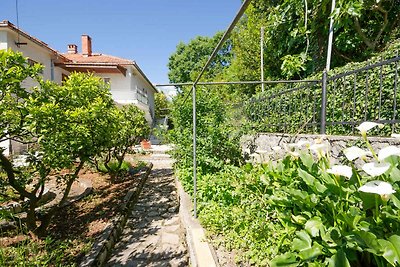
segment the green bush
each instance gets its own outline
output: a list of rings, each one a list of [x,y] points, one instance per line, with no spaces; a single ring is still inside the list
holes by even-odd
[[[115,160],[113,160],[107,163],[108,168],[108,170],[105,165],[106,163],[100,163],[98,167],[99,167],[99,171],[103,172],[104,173],[115,173],[128,172],[132,167],[130,163],[126,161],[123,161],[121,165],[122,166],[119,166],[119,162]]]
[[[209,231],[215,235],[222,236],[222,241],[227,249],[237,249],[238,260],[261,266],[348,266],[394,266],[400,263],[400,254],[398,250],[400,246],[400,162],[398,156],[391,156],[384,159],[380,159],[380,163],[389,166],[384,173],[374,177],[355,167],[351,161],[343,160],[345,164],[351,166],[350,176],[335,172],[326,153],[320,153],[318,157],[312,155],[308,149],[300,149],[280,160],[257,165],[248,164],[241,167],[225,166],[223,170],[213,174],[199,175],[198,180],[197,202],[199,218]],[[361,191],[361,186],[378,180],[385,181],[393,185],[394,193],[366,193]],[[180,176],[187,191],[191,192],[190,172],[180,171]],[[379,160],[374,158],[366,162],[376,162]],[[371,149],[368,141],[365,147]]]
[[[396,110],[394,115],[394,95],[395,81],[397,76],[397,90],[399,90],[398,79],[398,63],[392,63],[382,67],[378,67],[340,78],[328,82],[327,95],[327,134],[350,134],[354,132],[354,125],[330,125],[330,123],[346,121],[354,121],[358,123],[362,121],[398,119]],[[318,133],[320,120],[322,88],[322,83],[304,83],[267,85],[266,91],[255,96],[244,105],[249,125],[257,131],[295,133],[299,132],[310,133]],[[383,59],[391,59],[397,56],[400,45],[400,39],[388,46],[386,50],[364,62],[357,62],[348,64],[330,71],[329,77],[361,68],[379,62]],[[393,128],[388,124],[380,134],[388,134],[399,129],[397,124]],[[305,78],[305,80],[321,80],[323,73],[318,73],[310,77]],[[284,95],[279,95],[279,92],[292,90],[293,88],[303,88],[297,91],[293,91]],[[397,104],[400,100],[400,95],[396,94]],[[304,125],[308,123],[313,123],[308,126]]]
[[[234,126],[229,119],[229,106],[221,100],[221,95],[216,91],[207,91],[210,88],[198,87],[196,103],[197,111],[197,139],[197,165],[200,171],[206,173],[222,169],[225,164],[229,163],[235,165],[241,164],[242,160],[240,145],[240,128]],[[174,100],[173,107],[171,112],[174,128],[169,133],[169,140],[176,145],[172,153],[173,157],[177,160],[176,165],[179,168],[191,168],[193,163],[192,153],[193,149],[193,134],[192,129],[193,125],[192,108],[192,102],[189,97],[186,102],[182,103],[186,94],[180,94]]]

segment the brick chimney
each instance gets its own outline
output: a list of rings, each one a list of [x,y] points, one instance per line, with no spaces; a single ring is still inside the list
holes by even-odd
[[[69,54],[77,54],[77,45],[73,44],[68,44],[68,51],[67,49],[68,53]]]
[[[82,54],[85,56],[91,56],[92,54],[92,48],[91,37],[85,34],[83,35],[82,36]]]

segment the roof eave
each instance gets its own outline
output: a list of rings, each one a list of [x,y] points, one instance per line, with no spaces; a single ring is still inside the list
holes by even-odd
[[[136,63],[137,62],[133,62],[133,65],[136,69],[142,76],[146,81],[152,88],[155,92],[155,93],[159,93],[155,86],[153,85],[144,73]]]
[[[0,23],[0,27],[8,28],[9,29],[17,33],[36,44],[48,50],[52,53],[58,58],[59,58],[64,61],[68,61],[70,60],[57,51],[48,46],[49,45],[42,41],[41,41],[16,27],[15,25],[8,21],[1,21]]]

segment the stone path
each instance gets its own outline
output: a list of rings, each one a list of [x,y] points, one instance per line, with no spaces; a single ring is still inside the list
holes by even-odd
[[[169,266],[176,267],[189,265],[189,258],[185,238],[185,230],[180,220],[179,213],[179,205],[173,173],[172,166],[172,160],[165,153],[163,149],[160,151],[155,151],[147,160],[152,162],[154,166],[151,174],[142,191],[137,204],[133,207],[120,241],[116,244],[113,252],[106,266]]]

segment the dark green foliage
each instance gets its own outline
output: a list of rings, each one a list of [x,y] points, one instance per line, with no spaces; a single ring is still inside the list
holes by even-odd
[[[211,37],[198,36],[191,40],[188,44],[180,43],[178,44],[175,52],[170,56],[168,65],[169,71],[168,76],[171,83],[183,83],[193,81],[201,70],[221,38],[222,33],[218,33]],[[208,69],[204,78],[208,79],[212,79],[221,75],[222,71],[228,67],[232,58],[230,41],[227,41],[217,55],[211,64],[210,68]]]
[[[398,178],[390,172],[380,178],[391,183],[397,192],[387,198],[378,195],[359,192],[358,188],[363,184],[374,179],[353,168],[353,176],[349,179],[339,176],[328,174],[329,162],[325,157],[316,160],[304,150],[298,158],[288,156],[281,160],[260,165],[249,164],[240,168],[229,166],[213,174],[199,175],[197,186],[198,217],[210,232],[221,237],[221,241],[228,250],[236,249],[238,260],[260,266],[344,266],[391,266],[400,261],[398,247],[400,240],[399,199],[399,189]],[[180,171],[179,175],[187,191],[192,192],[192,184],[190,172]],[[395,159],[392,166],[398,168],[399,160]]]
[[[395,81],[399,79],[399,61],[381,67],[377,67],[340,78],[328,81],[327,96],[327,134],[349,134],[354,133],[354,127],[364,120],[390,120],[398,117],[394,112],[394,95]],[[322,89],[322,82],[306,83],[267,85],[265,93],[260,93],[249,100],[246,106],[246,114],[249,120],[249,124],[256,130],[265,132],[308,133],[318,133],[320,120]],[[396,41],[383,52],[364,62],[358,63],[350,63],[345,66],[337,68],[331,71],[328,77],[333,78],[337,75],[355,70],[381,61],[385,59],[391,59],[396,57],[400,46],[400,42]],[[355,125],[330,125],[331,122],[355,121]],[[388,125],[379,133],[389,135],[392,131],[392,126]],[[321,80],[322,73],[308,77],[308,80]],[[400,97],[397,93],[396,100],[398,104]],[[394,126],[393,131],[398,131],[398,126]],[[397,92],[400,87],[397,81]],[[292,90],[297,87],[301,90]],[[286,91],[290,93],[280,94]]]
[[[221,96],[217,93],[208,91],[207,88],[197,87],[197,100],[196,104],[197,110],[197,157],[199,170],[206,172],[214,171],[220,169],[227,163],[238,165],[242,160],[239,143],[239,128],[235,128],[229,120],[229,114],[228,112],[230,107],[221,101]],[[192,131],[192,102],[190,96],[184,104],[183,102],[184,95],[182,94],[176,97],[171,113],[174,127],[170,134],[170,139],[175,145],[174,156],[177,160],[177,165],[181,168],[190,168],[193,162],[192,157],[192,140],[193,136]]]

